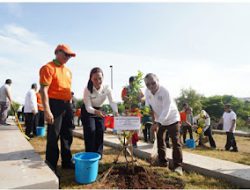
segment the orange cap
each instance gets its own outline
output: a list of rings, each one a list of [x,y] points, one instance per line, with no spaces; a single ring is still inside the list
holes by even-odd
[[[70,55],[74,57],[77,55],[72,51],[68,45],[64,44],[59,44],[55,50],[55,53],[60,50],[61,50]]]

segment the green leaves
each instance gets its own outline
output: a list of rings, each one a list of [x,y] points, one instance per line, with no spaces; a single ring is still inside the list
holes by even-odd
[[[139,70],[136,76],[135,75],[135,80],[133,82],[131,87],[130,85],[130,90],[127,96],[129,96],[128,97],[127,101],[124,102],[124,106],[129,109],[135,108],[139,106],[140,105],[142,96],[141,91],[143,80],[143,73],[140,71]]]

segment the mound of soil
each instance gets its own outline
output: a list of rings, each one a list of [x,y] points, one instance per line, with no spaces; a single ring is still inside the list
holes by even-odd
[[[184,183],[181,179],[164,175],[160,175],[158,172],[153,170],[149,168],[145,169],[145,168],[140,166],[136,166],[134,167],[134,171],[133,173],[132,167],[121,166],[117,166],[112,169],[112,170],[105,182],[109,187],[110,183],[114,182],[114,188],[123,189],[180,189],[184,188]]]

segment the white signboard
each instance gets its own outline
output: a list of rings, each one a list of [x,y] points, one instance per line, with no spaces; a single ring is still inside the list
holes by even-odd
[[[140,122],[140,117],[132,116],[121,116],[117,117],[114,117],[114,129],[117,130],[139,130],[140,128],[141,123]]]

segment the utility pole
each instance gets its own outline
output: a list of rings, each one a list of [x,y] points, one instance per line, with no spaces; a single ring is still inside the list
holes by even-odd
[[[113,67],[114,66],[110,65],[111,73],[111,88],[113,91]]]

